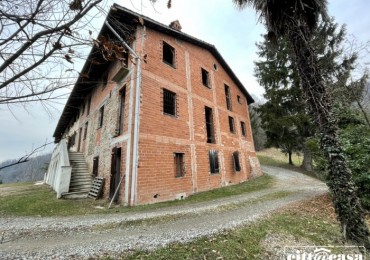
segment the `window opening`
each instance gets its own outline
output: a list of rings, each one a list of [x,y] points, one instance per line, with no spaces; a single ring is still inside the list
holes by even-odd
[[[125,104],[126,88],[123,88],[121,92],[120,90],[120,103],[119,116],[119,120],[118,133],[121,134],[123,133],[124,129],[125,111]]]
[[[232,100],[230,91],[230,87],[229,86],[225,84],[224,86],[225,88],[225,95],[226,99],[227,109],[231,111],[232,109]]]
[[[241,96],[237,95],[237,99],[239,104],[242,104],[242,100]]]
[[[204,70],[206,69],[201,68],[202,77],[202,81],[203,85],[209,88],[210,88],[209,78],[209,74],[208,71]]]
[[[85,123],[84,134],[84,139],[83,137],[84,141],[87,137],[88,126],[88,122]]]
[[[210,172],[212,174],[219,173],[219,168],[218,155],[218,151],[214,150],[210,150],[209,153]]]
[[[91,95],[88,99],[87,103],[87,107],[86,112],[87,110],[87,114],[88,116],[90,112],[91,102]]]
[[[101,128],[103,126],[104,110],[104,106],[102,106],[99,110],[99,117],[98,128]]]
[[[163,113],[166,114],[176,116],[176,93],[173,92],[166,89],[163,89]]]
[[[234,118],[230,116],[229,117],[229,128],[231,133],[235,133],[235,131]]]
[[[175,171],[175,177],[184,177],[185,175],[185,166],[184,153],[174,153],[174,157]]]
[[[97,177],[98,175],[99,161],[99,157],[97,156],[93,158],[93,171],[92,173],[93,177]]]
[[[239,172],[241,170],[239,158],[239,152],[237,151],[235,151],[232,156],[233,158],[234,170],[235,172]]]
[[[163,62],[174,67],[175,67],[175,50],[172,46],[165,42],[163,42]]]
[[[245,123],[241,121],[240,124],[241,122],[241,131],[243,136],[246,136],[246,128]]]
[[[212,109],[208,107],[205,107],[205,117],[206,125],[207,139],[207,143],[213,143],[215,142],[214,133],[213,120],[213,116]]]

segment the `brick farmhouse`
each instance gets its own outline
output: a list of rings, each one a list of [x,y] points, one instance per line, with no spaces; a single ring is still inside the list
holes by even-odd
[[[167,26],[115,4],[110,10],[99,36],[97,44],[92,50],[74,87],[56,127],[54,137],[57,144],[46,178],[47,182],[54,187],[60,198],[71,193],[74,171],[77,164],[68,161],[79,154],[86,165],[85,169],[90,177],[105,177],[103,197],[125,205],[135,205],[177,199],[183,199],[192,194],[242,182],[261,174],[260,166],[254,149],[248,107],[252,103],[253,99],[214,46],[182,32],[180,23],[176,21]],[[110,46],[108,50],[101,47]]]

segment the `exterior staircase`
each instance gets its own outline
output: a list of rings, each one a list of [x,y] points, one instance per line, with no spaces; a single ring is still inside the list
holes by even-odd
[[[62,194],[62,197],[67,199],[80,198],[86,198],[91,188],[92,184],[92,179],[87,166],[83,153],[75,152],[69,152],[69,156],[70,164],[72,168],[71,178],[69,188],[69,192]]]

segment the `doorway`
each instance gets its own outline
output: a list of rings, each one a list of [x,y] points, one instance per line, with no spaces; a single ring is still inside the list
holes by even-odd
[[[119,193],[118,191],[113,199],[113,197],[119,185],[121,173],[121,148],[113,148],[112,153],[111,168],[110,185],[110,189],[109,198],[114,200],[112,201],[117,202],[119,198]]]

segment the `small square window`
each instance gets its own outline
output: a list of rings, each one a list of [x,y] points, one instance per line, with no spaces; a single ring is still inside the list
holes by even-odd
[[[185,166],[184,153],[174,153],[174,157],[175,173],[175,177],[184,177],[185,175]]]
[[[210,172],[212,174],[219,173],[219,166],[218,155],[218,151],[214,150],[210,150],[209,153]]]
[[[243,136],[246,136],[246,127],[245,123],[241,121],[240,123],[241,125],[241,131]]]
[[[202,81],[203,85],[209,88],[210,88],[209,76],[209,72],[202,68],[201,69],[202,77]]]
[[[242,104],[242,100],[241,96],[237,95],[237,100],[239,104]]]
[[[237,172],[241,171],[241,169],[239,157],[239,152],[237,151],[235,151],[232,156],[233,158],[234,171]]]
[[[173,92],[166,89],[163,89],[163,113],[169,115],[176,116],[176,93]]]
[[[235,133],[235,131],[234,118],[229,116],[229,128],[231,133]]]
[[[172,46],[165,42],[163,42],[163,62],[167,64],[173,66],[171,67],[175,67],[175,50]]]

